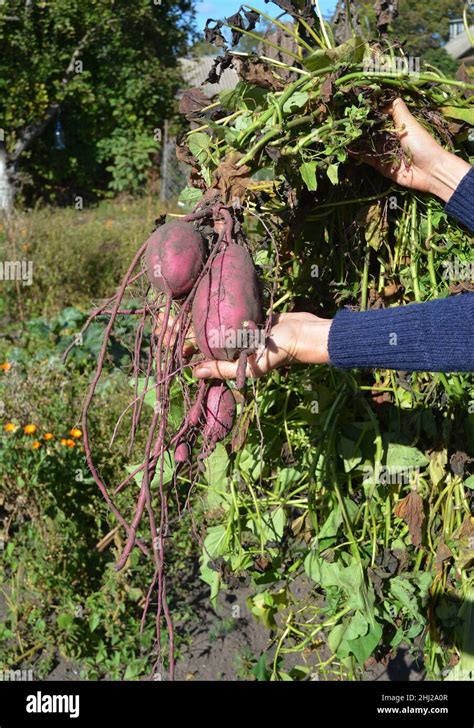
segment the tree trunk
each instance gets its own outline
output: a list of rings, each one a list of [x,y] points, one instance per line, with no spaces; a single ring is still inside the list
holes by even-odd
[[[9,166],[8,159],[4,144],[0,142],[0,212],[9,213],[12,208],[14,197],[14,186],[9,171]]]

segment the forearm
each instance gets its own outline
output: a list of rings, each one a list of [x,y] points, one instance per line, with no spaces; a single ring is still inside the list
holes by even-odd
[[[328,337],[328,362],[337,368],[383,368],[410,371],[474,371],[474,294],[467,293],[459,296],[416,304],[365,312],[340,311],[332,322]]]

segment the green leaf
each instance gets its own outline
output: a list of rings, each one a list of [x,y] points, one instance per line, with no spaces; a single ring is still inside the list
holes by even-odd
[[[356,639],[348,639],[347,644],[351,652],[353,653],[360,665],[363,665],[373,652],[379,643],[382,636],[382,628],[379,623],[375,623],[367,634]]]
[[[175,465],[173,455],[166,450],[164,454],[163,471],[163,485],[172,481],[175,468]],[[160,480],[160,463],[161,459],[159,457],[156,468],[156,472],[150,486],[158,485]],[[139,472],[133,478],[137,484],[141,487],[143,476],[143,472]],[[124,467],[130,474],[136,470],[140,465],[132,465]]]
[[[100,622],[100,618],[98,614],[92,614],[89,619],[89,628],[91,632],[94,632],[98,626]]]
[[[237,84],[234,88],[222,90],[219,94],[220,103],[227,109],[232,110],[240,110],[243,108],[247,108],[253,111],[256,107],[263,106],[266,102],[268,90],[251,84],[241,80]]]
[[[264,654],[262,654],[257,662],[254,666],[251,671],[257,681],[267,681],[270,679],[271,673],[268,669],[266,659]]]
[[[342,434],[338,439],[337,448],[339,453],[343,459],[344,465],[344,469],[346,473],[350,472],[362,462],[362,454],[360,448],[356,447],[356,443]]]
[[[451,106],[440,107],[442,112],[443,112],[445,116],[466,122],[468,124],[472,127],[474,127],[474,107],[469,107],[459,108]]]
[[[215,449],[205,461],[205,465],[204,478],[208,484],[207,493],[207,503],[211,509],[228,504],[229,482],[228,483],[227,471],[229,463],[229,458],[225,446],[218,442]]]
[[[264,541],[278,541],[282,538],[287,519],[284,508],[280,506],[275,509],[270,513],[266,513],[262,514],[262,533]],[[256,526],[258,521],[253,521]]]
[[[72,615],[70,614],[64,613],[57,616],[57,623],[60,629],[67,630],[73,625],[74,619]]]
[[[399,471],[414,468],[422,468],[429,464],[428,459],[421,451],[414,447],[389,442],[387,452],[386,465],[391,473],[395,473]]]
[[[126,680],[133,680],[139,677],[142,672],[142,668],[141,664],[137,661],[133,662],[130,662],[127,666],[123,679]]]
[[[227,536],[225,525],[218,525],[216,526],[212,526],[208,528],[207,535],[204,541],[204,551],[205,555],[213,559],[226,554],[228,549]]]
[[[151,391],[146,392],[143,399],[143,403],[149,406],[154,408],[156,404],[157,398],[157,388],[153,385],[153,381],[149,378],[147,389]],[[145,389],[146,377],[139,377],[137,383],[137,396],[141,396]],[[132,377],[129,381],[130,388],[135,388],[135,381]]]
[[[194,207],[202,197],[202,191],[194,187],[186,186],[181,192],[178,199],[178,204],[190,206]]]
[[[297,91],[288,99],[286,101],[283,106],[283,113],[291,112],[295,109],[302,108],[306,103],[308,99],[308,93],[303,91]]]
[[[338,174],[339,165],[335,164],[329,164],[329,165],[327,169],[327,175],[329,179],[333,185],[337,185],[339,183]]]
[[[191,152],[201,165],[205,165],[209,157],[210,136],[202,132],[195,132],[188,137],[188,145]]]
[[[363,60],[365,49],[365,44],[362,38],[355,36],[344,43],[331,49],[319,49],[314,52],[303,59],[302,63],[310,72],[315,71],[325,67],[334,67],[337,62],[345,61],[350,62],[357,63]]]
[[[200,570],[200,576],[203,581],[209,585],[211,589],[210,598],[210,602],[213,608],[217,610],[217,597],[219,593],[221,582],[220,572],[212,569],[208,566],[206,564],[202,564]]]
[[[307,187],[309,191],[317,191],[317,183],[316,172],[317,164],[314,160],[309,162],[306,162],[300,165],[299,169],[301,176]]]
[[[464,487],[466,487],[470,489],[474,489],[474,475],[471,475],[465,480],[463,482]]]
[[[395,577],[390,580],[390,591],[393,597],[406,609],[413,615],[418,615],[418,610],[416,597],[414,593],[414,586],[406,579],[400,576],[399,577]]]

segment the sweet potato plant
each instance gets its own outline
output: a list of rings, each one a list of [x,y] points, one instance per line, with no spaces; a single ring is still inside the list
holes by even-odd
[[[469,607],[474,597],[472,562],[472,465],[474,390],[470,376],[370,370],[346,372],[323,366],[278,370],[262,380],[245,380],[245,359],[267,339],[273,312],[305,310],[329,316],[344,305],[363,310],[446,296],[472,284],[446,272],[472,260],[469,237],[430,196],[396,187],[358,159],[363,155],[410,166],[386,106],[399,95],[438,142],[469,159],[469,128],[474,125],[473,84],[466,72],[449,79],[428,64],[413,73],[402,49],[387,42],[387,10],[378,2],[378,37],[369,39],[353,34],[339,46],[315,2],[276,0],[292,21],[285,23],[245,4],[226,21],[207,21],[205,39],[222,49],[208,80],[214,83],[230,65],[240,75],[238,85],[209,99],[200,88],[186,91],[179,107],[191,126],[178,140],[176,156],[190,167],[189,182],[180,199],[189,211],[158,220],[156,230],[137,252],[117,293],[90,317],[107,318],[103,345],[83,411],[84,444],[92,474],[127,537],[116,568],[123,568],[135,547],[156,564],[143,617],[156,605],[157,665],[165,661],[173,675],[173,625],[167,597],[166,540],[183,510],[199,513],[191,522],[202,549],[201,577],[210,585],[212,603],[217,606],[219,589],[252,584],[248,608],[269,630],[268,674],[274,679],[297,679],[315,671],[355,676],[374,659],[383,659],[403,644],[421,658],[431,678],[473,670]],[[131,464],[121,483],[105,483],[94,463],[94,444],[88,436],[88,420],[114,328],[123,316],[136,321],[131,375],[132,399],[115,428],[129,428],[131,448],[138,432],[145,433],[142,460]],[[292,41],[283,48],[269,38],[273,56],[233,51],[243,34],[251,37],[263,16]],[[191,368],[203,356],[240,361],[237,383],[196,383]],[[114,497],[127,489],[130,508],[119,512]],[[285,670],[285,654],[298,653],[298,669]],[[161,656],[163,622],[170,654]],[[395,71],[385,65],[386,57],[400,59]],[[200,352],[186,346],[194,336]]]

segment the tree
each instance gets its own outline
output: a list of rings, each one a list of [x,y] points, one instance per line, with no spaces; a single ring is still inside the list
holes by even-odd
[[[406,54],[423,57],[429,49],[439,48],[449,39],[449,21],[454,18],[461,17],[464,6],[464,0],[431,0],[425,3],[418,0],[400,0],[399,15],[393,24],[393,36],[403,42]]]
[[[152,154],[158,151],[160,125],[169,112],[181,81],[177,61],[187,50],[193,27],[192,0],[133,0],[56,0],[50,3],[37,0],[9,0],[8,4],[0,5],[0,42],[2,49],[0,60],[0,207],[6,208],[13,200],[15,184],[26,183],[29,193],[57,199],[62,190],[67,200],[77,193],[91,199],[106,188],[136,190],[142,182]],[[58,134],[64,134],[66,149],[54,148],[54,120]]]
[[[390,40],[402,43],[405,53],[412,56],[419,56],[424,60],[431,62],[430,58],[424,57],[429,49],[441,48],[449,37],[449,20],[461,16],[465,4],[464,0],[431,0],[425,3],[418,0],[398,0],[398,16],[392,23],[388,36]],[[375,25],[375,18],[374,1],[364,2],[356,1],[363,33],[372,36]]]

